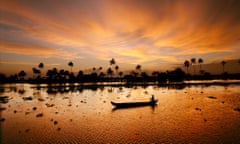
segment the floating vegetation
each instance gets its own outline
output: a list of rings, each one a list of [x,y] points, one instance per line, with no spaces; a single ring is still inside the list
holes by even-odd
[[[208,96],[208,98],[213,99],[218,99],[214,96]]]
[[[4,103],[2,104],[7,103],[8,103],[9,99],[9,97],[7,96],[0,96],[0,103]]]
[[[6,108],[4,107],[0,107],[0,111],[6,110]]]
[[[65,99],[69,99],[69,97],[63,97],[63,101]]]
[[[4,122],[5,120],[5,118],[0,118],[0,122]]]
[[[57,125],[59,123],[56,121],[54,121],[54,125]]]
[[[20,94],[24,94],[26,92],[24,91],[26,90],[22,89],[17,92]]]
[[[42,98],[38,98],[38,101],[46,101]]]
[[[26,115],[30,114],[30,112],[25,112],[25,116]]]
[[[30,101],[34,99],[30,96],[28,97],[23,97],[24,102],[25,101]]]
[[[31,109],[36,110],[37,110],[37,107],[34,107]]]
[[[199,107],[195,108],[195,110],[200,111],[201,111],[201,108],[197,108]]]
[[[240,112],[240,107],[236,107],[238,108],[234,108],[234,110]]]
[[[55,105],[53,104],[46,103],[45,105],[48,107],[53,107]]]
[[[43,117],[43,113],[40,113],[35,116],[37,117]]]

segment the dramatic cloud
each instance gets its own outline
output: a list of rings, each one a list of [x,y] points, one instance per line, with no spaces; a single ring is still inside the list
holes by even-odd
[[[35,44],[25,43],[13,41],[4,40],[0,39],[0,44],[1,42],[0,48],[0,52],[3,53],[11,53],[23,55],[33,55],[45,58],[52,57],[60,57],[64,59],[71,59],[71,56],[75,56],[75,54],[71,54],[60,49],[48,47],[36,45]],[[78,58],[80,58],[79,56]]]
[[[39,55],[45,57],[54,57],[55,55],[69,59],[76,59],[83,58],[86,64],[90,57],[95,61],[102,60],[107,61],[113,57],[119,62],[129,64],[135,64],[139,63],[148,65],[152,62],[157,65],[157,63],[174,64],[180,64],[186,59],[193,57],[202,57],[207,62],[225,59],[236,59],[240,57],[239,51],[240,49],[240,0],[175,0],[171,1],[167,0],[153,0],[149,1],[143,0],[62,0],[44,0],[40,1],[24,0],[0,0],[0,12],[1,16],[0,21],[0,47],[1,55],[8,53],[28,55]]]

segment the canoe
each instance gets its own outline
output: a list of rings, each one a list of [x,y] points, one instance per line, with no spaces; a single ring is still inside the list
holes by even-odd
[[[115,106],[117,108],[126,108],[133,107],[148,106],[155,106],[158,100],[152,100],[154,101],[150,100],[152,101],[142,102],[128,102],[120,103],[111,101],[111,104]]]

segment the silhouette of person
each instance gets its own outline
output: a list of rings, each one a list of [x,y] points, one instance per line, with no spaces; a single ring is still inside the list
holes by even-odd
[[[152,95],[151,100],[151,102],[154,102],[155,100],[154,95]]]

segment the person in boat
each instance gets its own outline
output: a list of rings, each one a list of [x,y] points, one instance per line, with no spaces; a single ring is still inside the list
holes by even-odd
[[[152,103],[156,102],[155,101],[154,95],[152,95],[151,100]]]

